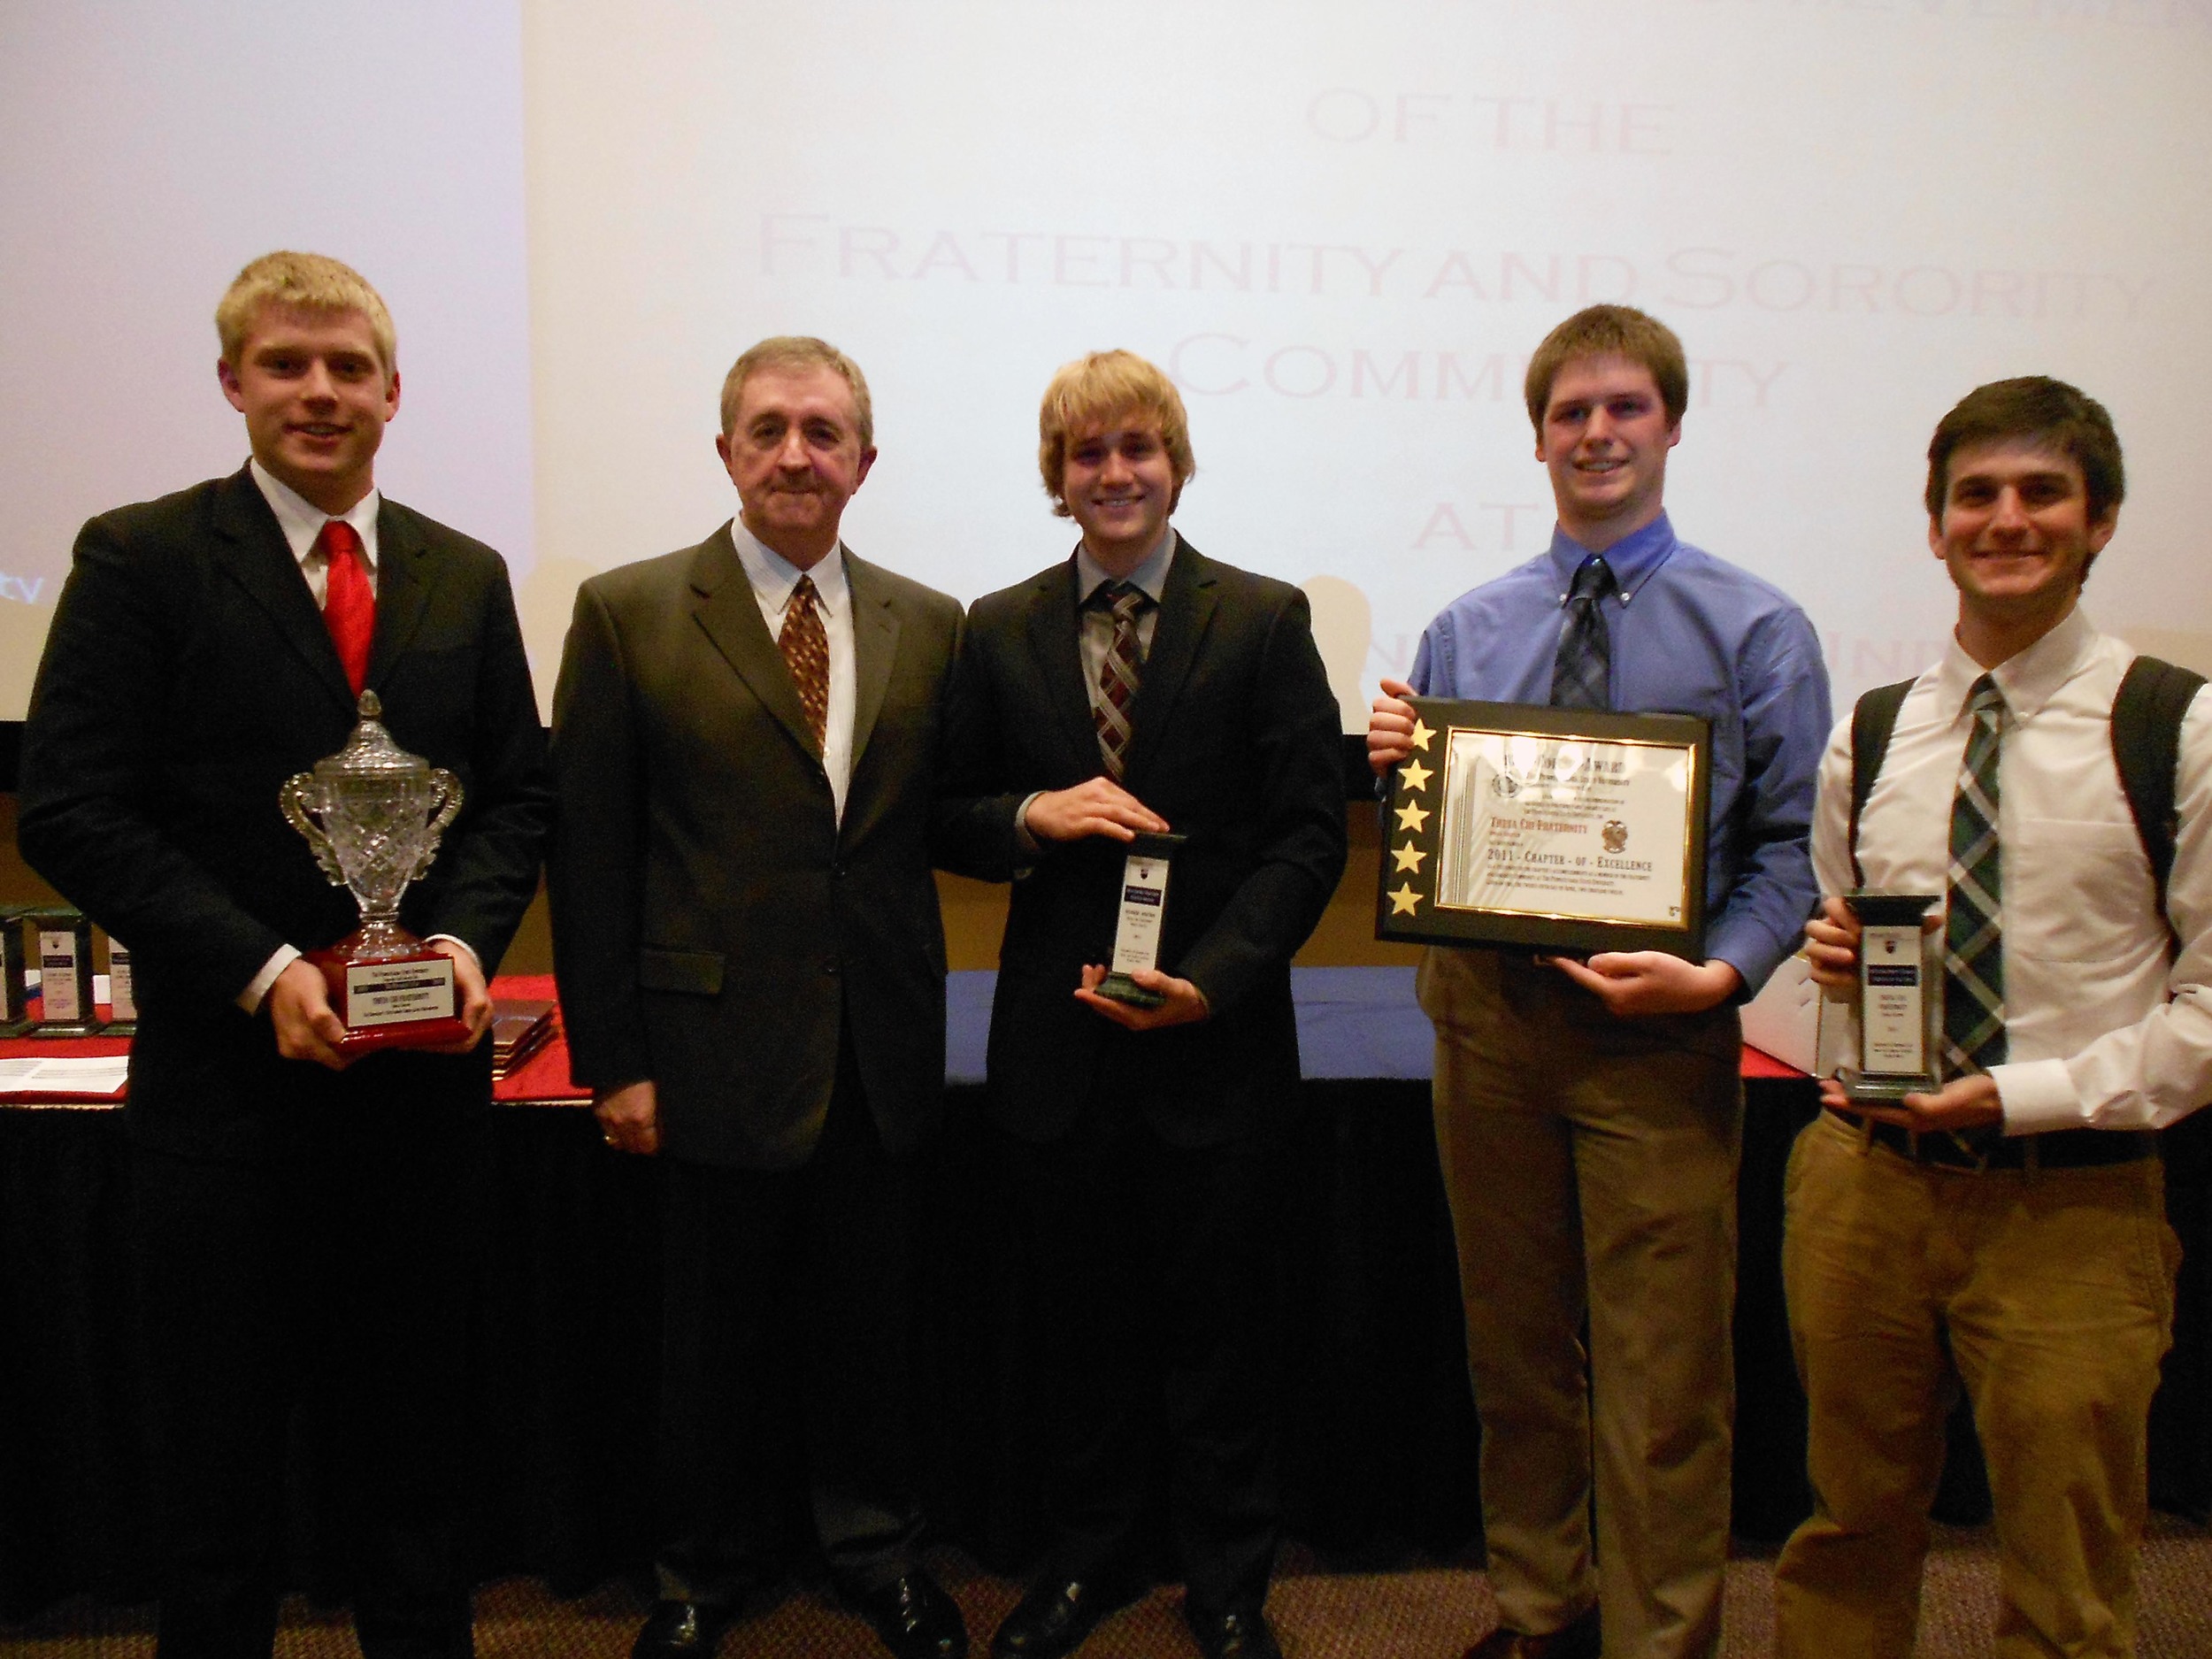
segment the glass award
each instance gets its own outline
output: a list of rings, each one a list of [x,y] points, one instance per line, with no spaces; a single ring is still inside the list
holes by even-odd
[[[463,791],[455,775],[400,749],[380,722],[380,703],[373,690],[360,694],[357,724],[344,748],[281,786],[279,803],[288,822],[306,839],[327,879],[351,891],[361,911],[362,926],[331,947],[304,953],[324,976],[332,1007],[349,1032],[336,1046],[342,1054],[355,1055],[388,1047],[438,1047],[465,1038],[452,960],[402,927],[396,918],[406,886],[431,869],[443,833],[461,809]]]
[[[42,1037],[91,1036],[101,1029],[95,1000],[92,927],[88,918],[75,910],[56,907],[37,909],[27,913],[41,981],[41,1015],[31,1034]]]
[[[1139,833],[1128,845],[1124,868],[1115,944],[1108,974],[1096,988],[1096,995],[1133,1007],[1155,1008],[1165,1002],[1164,995],[1141,986],[1132,977],[1136,971],[1157,968],[1164,926],[1171,858],[1186,840],[1179,834]]]
[[[1858,956],[1860,1063],[1838,1071],[1847,1098],[1868,1104],[1893,1103],[1909,1094],[1933,1092],[1940,1087],[1936,1063],[1942,1018],[1942,971],[1939,936],[1924,928],[1924,918],[1942,902],[1939,896],[1856,891],[1845,898],[1862,926]]]

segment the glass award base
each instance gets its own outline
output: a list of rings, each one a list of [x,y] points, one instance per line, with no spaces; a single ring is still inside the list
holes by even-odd
[[[1126,973],[1113,971],[1095,988],[1094,995],[1133,1007],[1149,1009],[1162,1006],[1167,1000],[1163,994],[1145,988]]]
[[[1941,1087],[1935,1079],[1925,1076],[1873,1073],[1844,1068],[1836,1074],[1848,1101],[1867,1105],[1896,1105],[1908,1094],[1932,1094]]]
[[[469,1028],[458,1014],[458,996],[452,958],[404,934],[396,942],[372,944],[361,932],[326,949],[307,953],[307,957],[323,974],[332,1008],[349,1032],[335,1046],[342,1056],[354,1056],[391,1048],[437,1048],[466,1039]]]

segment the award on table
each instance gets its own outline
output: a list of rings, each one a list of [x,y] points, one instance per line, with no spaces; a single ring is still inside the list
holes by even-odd
[[[1116,939],[1107,976],[1096,988],[1096,995],[1137,1008],[1161,1006],[1165,997],[1138,984],[1132,976],[1138,970],[1157,968],[1166,910],[1171,860],[1186,838],[1178,834],[1139,833],[1129,844],[1124,864]]]
[[[27,1032],[34,1023],[28,1013],[28,1000],[24,943],[23,912],[14,909],[0,910],[0,1038],[19,1036]]]
[[[403,929],[397,921],[400,899],[409,883],[427,872],[435,858],[441,835],[460,810],[463,790],[453,774],[398,748],[380,722],[380,703],[373,691],[360,694],[357,725],[344,748],[288,780],[279,792],[286,819],[306,839],[330,882],[350,889],[361,911],[361,927],[332,947],[305,953],[324,975],[333,1009],[349,1033],[335,1047],[349,1056],[389,1047],[434,1047],[465,1038],[452,960]]]
[[[85,1036],[96,1033],[101,1027],[96,1007],[91,923],[81,912],[64,907],[36,908],[26,913],[35,943],[35,959],[40,971],[41,1015],[31,1034],[41,1037]]]
[[[128,948],[111,935],[109,939],[109,1002],[111,1017],[104,1034],[116,1037],[134,1035],[136,1027],[136,1013],[132,962]]]
[[[1934,1093],[1940,1086],[1935,1062],[1942,1018],[1941,949],[1939,935],[1924,928],[1923,918],[1941,902],[1938,896],[1855,891],[1845,900],[1862,925],[1859,956],[1860,1065],[1842,1067],[1838,1074],[1849,1100],[1869,1103],[1893,1103],[1909,1093]]]
[[[1514,703],[1416,698],[1410,755],[1392,771],[1386,804],[1377,931],[1380,939],[1443,945],[1486,945],[1568,955],[1655,949],[1702,962],[1710,733],[1703,718],[1675,714],[1632,714]]]

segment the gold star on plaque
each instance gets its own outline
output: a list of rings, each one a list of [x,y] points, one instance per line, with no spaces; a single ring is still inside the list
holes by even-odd
[[[1433,731],[1424,724],[1417,716],[1409,739],[1411,747],[1425,753],[1428,751],[1431,740],[1434,734]]]
[[[1409,881],[1388,895],[1393,903],[1393,915],[1407,914],[1415,914],[1421,896]]]
[[[1396,870],[1401,872],[1419,872],[1422,862],[1426,855],[1425,850],[1409,843],[1393,849]]]
[[[1401,779],[1407,790],[1424,790],[1432,771],[1416,760],[1409,760],[1401,766]]]
[[[1416,833],[1421,833],[1430,811],[1415,803],[1408,802],[1397,808],[1398,828]]]

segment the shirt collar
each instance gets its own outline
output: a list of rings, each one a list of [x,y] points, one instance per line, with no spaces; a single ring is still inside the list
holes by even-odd
[[[1167,574],[1177,546],[1177,535],[1171,525],[1165,529],[1158,544],[1125,580],[1144,592],[1156,604],[1161,603]],[[1078,606],[1085,605],[1102,585],[1115,580],[1092,556],[1079,541],[1075,554],[1078,579]]]
[[[739,518],[733,518],[729,527],[733,543],[755,593],[778,612],[787,607],[801,575],[811,576],[821,608],[828,616],[842,613],[848,590],[842,541],[829,554],[803,572],[760,541]]]
[[[1672,553],[1678,543],[1668,518],[1663,512],[1651,523],[1595,555],[1556,526],[1549,551],[1563,601],[1571,588],[1576,572],[1590,557],[1602,557],[1612,572],[1624,603],[1631,601]]]
[[[1985,672],[1990,673],[2004,700],[2008,715],[2030,718],[2074,675],[2096,641],[2096,631],[2078,602],[2068,616],[2033,643],[1990,670],[1984,670],[1952,637],[1938,671],[1939,706],[1953,718],[1964,710],[1973,684]]]
[[[360,537],[370,570],[377,569],[378,548],[376,527],[381,496],[373,487],[345,514],[331,515],[313,504],[265,468],[257,457],[250,461],[250,472],[273,511],[296,561],[304,565],[326,523],[334,517],[350,525]]]

